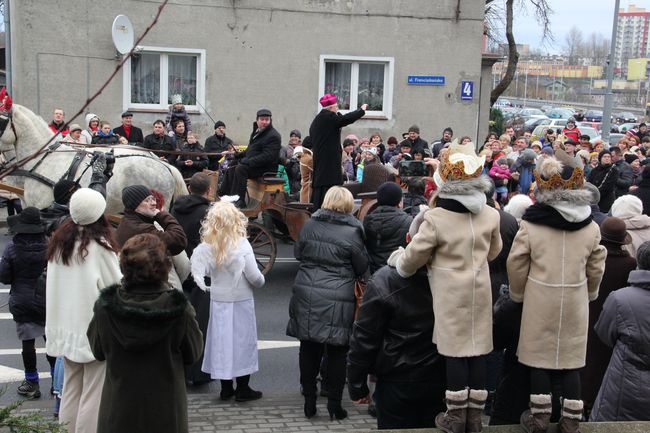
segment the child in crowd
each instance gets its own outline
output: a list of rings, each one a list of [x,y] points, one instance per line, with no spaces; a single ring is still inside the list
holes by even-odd
[[[509,168],[507,159],[504,157],[500,157],[489,171],[489,176],[495,181],[495,191],[497,195],[497,201],[502,205],[507,204],[508,192],[508,183],[511,178],[511,174]]]

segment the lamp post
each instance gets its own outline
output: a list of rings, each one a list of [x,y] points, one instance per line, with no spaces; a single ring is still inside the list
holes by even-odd
[[[526,65],[525,77],[524,90],[524,97],[523,104],[524,108],[526,107],[527,93],[527,81],[528,77],[529,67],[531,61],[529,60]]]

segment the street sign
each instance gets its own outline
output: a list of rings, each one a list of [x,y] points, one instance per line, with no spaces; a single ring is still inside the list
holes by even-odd
[[[474,82],[472,81],[461,81],[461,100],[464,100],[469,101],[473,100],[473,90]]]
[[[440,86],[445,85],[445,76],[408,76],[407,83],[410,85],[425,85]]]

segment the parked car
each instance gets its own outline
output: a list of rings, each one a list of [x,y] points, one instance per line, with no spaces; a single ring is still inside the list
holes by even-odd
[[[609,136],[609,143],[612,145],[616,145],[619,141],[621,139],[626,137],[626,135],[621,133],[610,133]]]
[[[599,110],[588,110],[584,115],[584,121],[595,122],[602,122],[603,118],[603,112]]]
[[[596,130],[600,131],[602,127],[602,123],[600,122],[591,122],[583,121],[581,122],[577,122],[576,126],[581,129],[581,128],[586,127],[595,128]]]
[[[539,139],[543,136],[545,131],[549,128],[558,129],[561,131],[566,126],[567,120],[565,119],[549,119],[546,123],[536,126],[531,135],[531,142]]]
[[[593,140],[599,137],[600,137],[600,135],[599,131],[592,127],[585,126],[583,127],[579,127],[580,130],[582,134],[590,136],[590,140]]]
[[[637,123],[625,123],[618,126],[618,131],[619,133],[623,133],[633,128],[637,128],[639,124]]]
[[[524,123],[524,131],[528,131],[531,132],[539,125],[544,124],[548,124],[551,119],[550,120],[547,116],[542,118],[532,118],[528,120]]]
[[[513,105],[511,101],[507,99],[503,98],[498,98],[494,105],[494,107],[498,108],[501,107],[512,107]]]
[[[545,113],[553,109],[554,107],[551,105],[543,105],[539,108]]]
[[[571,109],[563,108],[554,108],[546,113],[547,116],[552,119],[567,119],[573,116],[573,112]]]
[[[548,118],[540,109],[532,108],[525,108],[521,110],[520,110],[518,114],[529,119],[534,118]]]
[[[637,119],[636,115],[630,112],[620,112],[622,113],[618,113],[613,116],[615,122],[619,124],[630,123],[634,123],[638,120]]]

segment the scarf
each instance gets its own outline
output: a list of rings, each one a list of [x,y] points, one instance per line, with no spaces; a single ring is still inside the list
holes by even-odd
[[[579,230],[591,223],[592,219],[591,215],[587,216],[584,220],[572,222],[565,219],[560,212],[553,207],[538,202],[528,207],[522,219],[531,223],[546,226],[560,230],[575,231]]]

